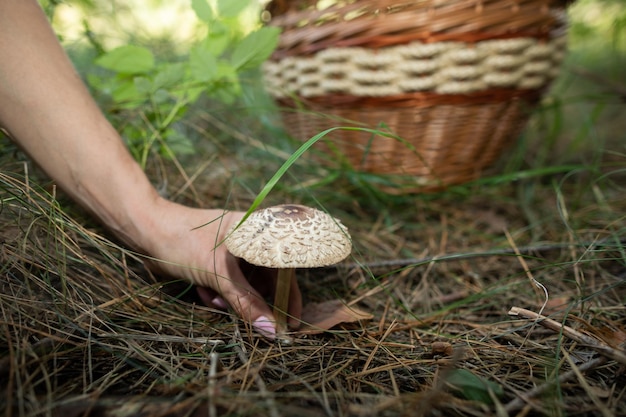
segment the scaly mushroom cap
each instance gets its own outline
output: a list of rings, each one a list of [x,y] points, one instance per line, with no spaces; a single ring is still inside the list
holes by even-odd
[[[239,228],[230,231],[225,242],[228,249],[234,256],[239,257],[254,265],[272,268],[307,268],[331,265],[339,262],[348,256],[352,250],[351,240],[346,227],[338,220],[319,210],[301,205],[279,205],[253,212]]]

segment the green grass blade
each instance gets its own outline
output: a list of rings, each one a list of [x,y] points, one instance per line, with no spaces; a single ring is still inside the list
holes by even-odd
[[[324,130],[309,139],[298,148],[283,164],[269,180],[256,197],[238,225],[242,224],[249,216],[254,211],[259,207],[278,182],[297,160],[316,143],[328,134],[336,130],[357,130],[371,133],[377,135],[391,137],[403,141],[401,138],[386,132],[373,129],[350,127],[335,127]]]

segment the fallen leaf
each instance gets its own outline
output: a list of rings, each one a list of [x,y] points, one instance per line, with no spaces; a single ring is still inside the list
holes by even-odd
[[[596,335],[612,347],[620,349],[626,347],[626,332],[625,332],[616,326],[607,324],[600,327],[596,329]]]
[[[342,300],[331,300],[320,303],[311,303],[303,307],[302,316],[302,320],[304,324],[298,332],[301,334],[317,334],[322,333],[342,323],[350,323],[372,319],[373,315],[357,308],[347,306]]]

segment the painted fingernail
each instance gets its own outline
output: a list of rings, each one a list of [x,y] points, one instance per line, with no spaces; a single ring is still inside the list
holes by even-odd
[[[252,324],[255,329],[262,335],[270,339],[275,339],[276,335],[276,329],[273,321],[265,316],[261,316],[255,320]]]
[[[228,308],[228,305],[222,297],[217,296],[211,300],[212,305],[217,308],[219,309],[223,309],[224,310]]]

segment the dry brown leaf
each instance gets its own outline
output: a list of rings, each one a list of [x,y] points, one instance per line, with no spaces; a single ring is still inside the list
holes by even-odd
[[[350,323],[372,319],[373,315],[357,308],[347,306],[342,300],[332,300],[319,303],[311,303],[303,307],[302,317],[303,325],[297,333],[304,334],[318,334],[330,329],[341,323]]]
[[[594,333],[603,340],[609,345],[615,348],[622,348],[626,347],[626,332],[622,330],[618,327],[614,325],[604,325],[599,328],[596,328]]]

